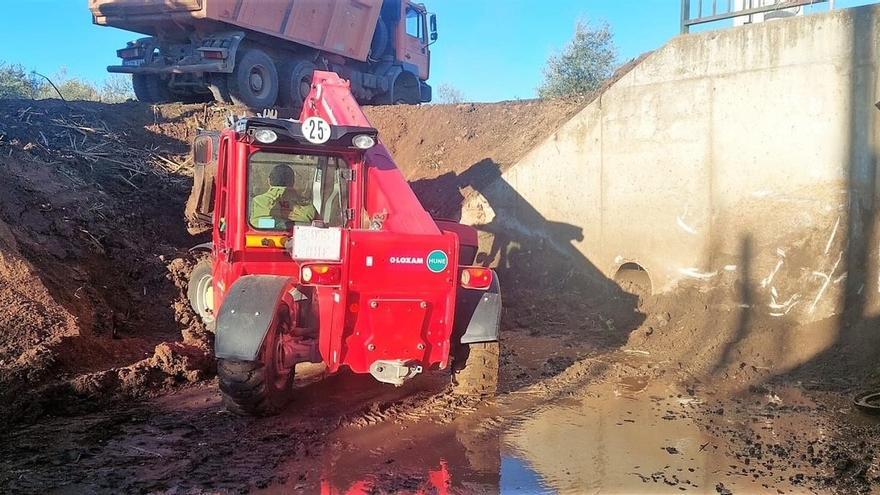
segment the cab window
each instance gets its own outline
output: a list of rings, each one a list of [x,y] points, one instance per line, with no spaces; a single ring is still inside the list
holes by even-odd
[[[422,14],[416,9],[410,6],[406,10],[406,31],[408,35],[419,39],[423,42],[426,41]]]
[[[296,225],[309,225],[317,221],[331,227],[343,227],[348,198],[348,183],[343,177],[343,171],[350,167],[342,157],[319,155],[257,152],[250,156],[248,172],[248,215],[250,226],[258,230],[290,230]]]

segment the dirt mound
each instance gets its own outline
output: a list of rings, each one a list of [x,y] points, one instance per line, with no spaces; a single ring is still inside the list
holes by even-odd
[[[182,329],[192,338],[200,332],[183,299],[183,280],[186,274],[185,247],[192,244],[181,220],[182,205],[189,186],[182,155],[187,152],[186,143],[163,132],[162,117],[147,106],[135,104],[109,105],[47,101],[4,101],[0,103],[0,249],[0,296],[4,301],[0,314],[0,401],[10,409],[4,418],[14,419],[34,401],[36,391],[88,374],[131,365],[151,356],[159,343],[180,340]],[[161,372],[161,359],[145,366]],[[196,347],[208,349],[196,339]]]

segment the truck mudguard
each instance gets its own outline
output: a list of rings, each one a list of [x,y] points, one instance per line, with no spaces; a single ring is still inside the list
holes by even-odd
[[[454,335],[461,335],[460,342],[464,344],[499,341],[502,301],[499,281],[496,275],[489,289],[484,291],[467,289],[460,290],[456,312],[455,331]]]
[[[265,337],[273,322],[278,307],[286,290],[293,282],[292,277],[268,275],[250,275],[239,278],[229,290],[220,309],[217,319],[215,335],[215,357],[222,359],[253,361],[257,360]]]

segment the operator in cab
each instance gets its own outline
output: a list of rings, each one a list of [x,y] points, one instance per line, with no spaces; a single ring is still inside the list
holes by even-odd
[[[318,218],[317,209],[310,203],[298,198],[294,187],[295,175],[292,168],[283,164],[274,167],[268,176],[269,189],[264,193],[254,196],[252,200],[250,220],[252,225],[259,229],[269,229],[284,230],[290,228],[295,224],[309,225]]]

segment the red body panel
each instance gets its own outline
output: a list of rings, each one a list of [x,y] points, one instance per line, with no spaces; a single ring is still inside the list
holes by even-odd
[[[452,235],[416,235],[358,230],[351,232],[347,262],[348,304],[357,304],[358,310],[357,316],[343,333],[343,361],[357,372],[366,372],[375,359],[412,359],[428,364],[447,365],[454,312],[457,283],[457,238]],[[447,267],[436,274],[427,268],[428,255],[437,249],[450,254]],[[407,263],[394,263],[395,260],[407,260]]]
[[[343,155],[355,174],[349,188],[348,204],[355,213],[341,231],[342,239],[341,253],[342,275],[339,287],[313,287],[312,310],[318,321],[318,350],[331,372],[344,365],[359,373],[369,372],[375,360],[395,360],[445,368],[448,364],[458,289],[459,241],[456,232],[442,232],[421,205],[384,146],[378,143],[365,152],[353,149],[324,149],[326,153]],[[215,285],[215,307],[220,308],[230,287],[242,276],[252,274],[284,275],[291,277],[291,290],[298,284],[300,267],[282,247],[247,246],[247,235],[294,235],[283,231],[257,231],[250,227],[247,218],[247,157],[259,150],[292,152],[300,149],[254,143],[229,128],[222,133],[217,179],[214,225]],[[350,93],[346,82],[333,73],[315,72],[313,87],[301,117],[320,116],[331,124],[369,127],[369,123]]]

